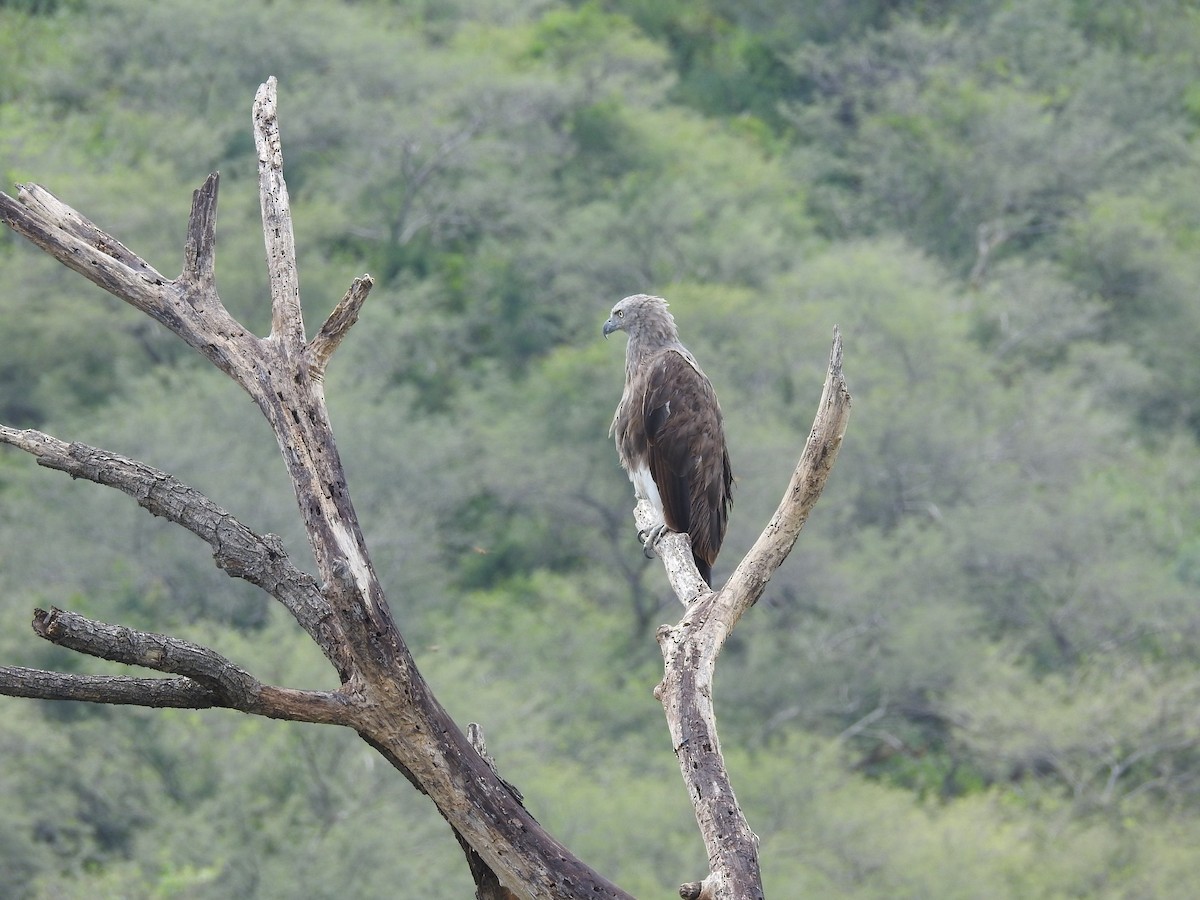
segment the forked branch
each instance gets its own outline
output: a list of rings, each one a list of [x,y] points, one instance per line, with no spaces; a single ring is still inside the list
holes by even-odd
[[[724,586],[715,592],[707,591],[696,570],[687,539],[680,535],[659,542],[658,550],[676,594],[687,609],[683,619],[675,626],[662,625],[656,634],[664,657],[665,675],[654,694],[663,703],[677,758],[708,852],[710,872],[704,881],[681,886],[681,896],[711,900],[762,898],[762,885],[757,850],[758,842],[736,800],[720,748],[712,697],[717,657],[740,617],[759,599],[772,575],[791,551],[833,468],[849,417],[850,397],[842,371],[842,339],[835,327],[827,376],[813,427],[787,489],[772,519]],[[648,506],[641,503],[634,513],[640,529],[653,523]]]
[[[0,667],[0,693],[43,699],[193,708],[222,707],[279,719],[326,724],[354,725],[354,699],[342,693],[294,690],[265,685],[215,651],[189,641],[100,622],[64,610],[37,610],[34,615],[33,630],[41,637],[64,648],[116,662],[182,676],[176,679],[159,679],[67,674],[19,667]]]

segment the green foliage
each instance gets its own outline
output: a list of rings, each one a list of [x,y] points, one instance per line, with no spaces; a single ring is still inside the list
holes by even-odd
[[[1200,20],[1189,3],[1052,0],[738,4],[709,0],[548,3],[304,2],[294,4],[67,1],[0,4],[0,157],[6,182],[41,182],[172,276],[178,267],[190,192],[214,168],[222,173],[217,282],[227,306],[260,333],[269,322],[248,108],[258,83],[279,76],[286,159],[310,329],[364,270],[377,286],[325,382],[359,516],[400,625],[439,697],[461,722],[479,721],[503,772],[526,793],[531,811],[584,857],[638,896],[660,895],[703,872],[704,859],[651,689],[661,671],[653,630],[680,613],[633,537],[630,490],[606,433],[620,388],[623,345],[598,334],[611,301],[639,290],[662,292],[723,400],[737,482],[733,522],[716,574],[725,577],[771,515],[807,435],[835,323],[843,331],[854,413],[837,468],[795,552],[725,647],[716,690],[722,740],[774,896],[1185,896],[1195,880],[1200,562],[1200,309],[1198,156]],[[463,897],[472,890],[460,853],[434,810],[353,736],[211,712],[106,709],[0,702],[0,895],[18,897]],[[250,402],[163,332],[6,233],[0,236],[0,420],[132,454],[197,486],[257,530],[279,533],[300,566],[309,558],[276,449]],[[39,643],[22,627],[34,606],[63,605],[102,619],[202,639],[273,684],[334,688],[325,660],[263,596],[214,569],[207,547],[107,490],[44,473],[13,452],[0,457],[0,657],[7,663],[106,673],[116,668]]]

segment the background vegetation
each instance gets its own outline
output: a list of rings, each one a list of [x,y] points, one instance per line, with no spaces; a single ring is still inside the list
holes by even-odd
[[[356,273],[372,272],[378,286],[327,380],[332,412],[378,570],[427,677],[459,721],[480,721],[505,775],[521,787],[534,814],[587,860],[639,896],[663,896],[704,869],[701,848],[651,689],[661,669],[652,629],[677,615],[659,570],[641,559],[630,518],[631,493],[605,432],[620,389],[622,345],[600,341],[599,326],[614,299],[643,289],[664,294],[723,399],[738,484],[724,575],[764,524],[807,434],[834,323],[842,327],[856,413],[837,471],[799,546],[721,660],[718,710],[736,787],[761,842],[768,895],[797,897],[1169,897],[1189,894],[1200,871],[1200,361],[1200,14],[1189,0],[860,0],[850,3],[708,0],[261,3],[256,0],[9,0],[0,3],[0,165],[4,183],[36,179],[169,273],[179,266],[190,191],[213,169],[222,173],[218,276],[225,303],[260,330],[268,318],[249,109],[256,85],[276,74],[306,306],[318,321]],[[462,855],[431,807],[350,734],[209,712],[160,712],[0,700],[0,895],[19,898],[468,897]],[[0,419],[137,455],[204,490],[250,525],[304,547],[276,449],[246,398],[152,324],[6,233],[0,235]],[[0,453],[0,659],[68,670],[97,664],[37,642],[26,627],[33,606],[57,604],[103,619],[202,639],[276,683],[329,688],[332,672],[276,608],[214,570],[203,547],[106,490],[66,479]]]

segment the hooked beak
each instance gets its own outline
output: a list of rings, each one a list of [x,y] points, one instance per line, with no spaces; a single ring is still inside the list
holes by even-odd
[[[620,330],[620,325],[611,318],[604,323],[602,332],[605,339],[614,331]]]

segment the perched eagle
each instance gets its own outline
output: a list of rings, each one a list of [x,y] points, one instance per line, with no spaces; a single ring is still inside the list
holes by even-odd
[[[675,323],[664,299],[639,293],[617,302],[603,328],[604,336],[623,329],[628,335],[624,390],[609,433],[614,434],[620,461],[634,485],[637,496],[649,500],[662,521],[644,536],[647,555],[666,530],[689,534],[695,564],[705,581],[711,586],[711,570],[725,535],[733,481],[723,428],[721,411],[712,385],[688,349],[680,343]]]

